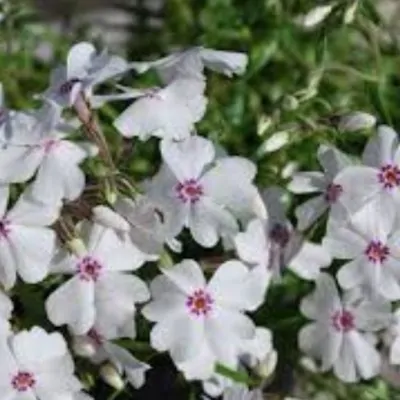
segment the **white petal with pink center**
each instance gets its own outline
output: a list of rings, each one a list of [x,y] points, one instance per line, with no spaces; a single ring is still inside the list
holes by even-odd
[[[351,215],[356,213],[369,203],[372,203],[378,207],[383,204],[386,210],[390,208],[395,209],[400,205],[400,155],[399,142],[396,132],[390,128],[382,125],[375,136],[371,138],[366,147],[363,154],[363,166],[354,166],[344,169],[335,180],[335,183],[342,186],[343,192],[339,200]]]
[[[321,145],[318,150],[318,158],[320,163],[324,170],[324,173],[320,172],[303,172],[295,173],[292,180],[288,185],[288,189],[294,193],[298,194],[311,193],[321,193],[320,195],[309,200],[297,207],[295,212],[298,222],[298,229],[303,230],[307,229],[323,215],[328,210],[333,209],[333,212],[337,213],[339,208],[343,207],[339,201],[343,191],[343,186],[335,182],[335,178],[339,172],[352,164],[350,158],[335,148]]]
[[[151,333],[151,343],[154,348],[160,351],[169,351],[175,363],[188,379],[207,379],[212,376],[215,363],[220,362],[234,368],[238,365],[240,355],[246,341],[253,339],[257,333],[253,322],[242,312],[255,309],[262,303],[265,293],[261,291],[254,272],[247,269],[244,265],[237,261],[230,261],[222,264],[207,284],[202,271],[197,263],[191,260],[185,260],[179,264],[167,269],[163,269],[163,274],[155,278],[150,287],[154,299],[144,307],[143,313],[148,320],[156,322]]]
[[[80,228],[80,232],[86,245],[86,251],[82,254],[60,254],[51,269],[56,272],[72,275],[70,279],[49,296],[46,302],[46,309],[50,320],[57,326],[67,324],[76,335],[84,335],[95,324],[99,326],[105,335],[134,337],[136,332],[134,319],[136,311],[135,303],[141,303],[147,301],[149,297],[148,289],[144,282],[137,277],[128,273],[138,268],[141,264],[134,264],[139,260],[132,252],[132,247],[121,241],[113,230],[96,224],[85,222]],[[70,298],[75,298],[74,302],[69,301]]]
[[[49,334],[41,328],[35,327],[28,331],[22,331],[7,338],[0,338],[0,357],[2,361],[0,369],[0,385],[3,399],[12,400],[28,399],[33,400],[52,400],[56,398],[71,400],[75,399],[81,389],[81,385],[74,373],[74,366],[65,341],[59,333]]]
[[[185,227],[189,229],[194,239],[204,247],[213,247],[221,237],[232,237],[238,230],[237,218],[254,211],[254,200],[257,193],[252,182],[256,172],[255,167],[252,163],[239,157],[225,157],[214,161],[215,151],[211,142],[198,136],[194,136],[180,142],[162,141],[161,150],[165,164],[147,187],[149,196],[167,216],[169,226],[174,226],[176,235]],[[235,179],[230,179],[234,173]]]
[[[390,303],[378,302],[372,300],[353,303],[340,298],[334,281],[328,274],[321,274],[317,280],[315,291],[303,299],[301,306],[302,313],[314,322],[303,327],[299,333],[299,345],[300,349],[320,362],[323,372],[333,368],[335,374],[342,380],[349,382],[357,382],[360,378],[369,379],[377,375],[380,370],[380,354],[369,340],[369,334],[381,330],[389,324],[391,316],[390,311]]]
[[[361,285],[366,285],[387,299],[396,300],[400,298],[400,255],[397,250],[397,244],[400,233],[393,208],[385,209],[383,204],[369,203],[353,216],[348,224],[344,226],[337,226],[333,225],[324,239],[324,243],[334,257],[351,261],[342,266],[337,275],[340,285],[345,289],[351,289]]]
[[[29,114],[19,114],[12,122],[15,126],[13,130],[13,136],[9,138],[0,138],[4,144],[0,150],[0,181],[7,183],[19,183],[27,181],[37,174],[32,187],[32,193],[38,200],[52,204],[58,202],[63,198],[74,201],[82,192],[85,184],[85,177],[79,166],[85,158],[95,155],[97,151],[95,147],[87,143],[74,143],[66,139],[73,127],[68,128],[61,118],[61,110],[53,104],[47,104],[36,112]]]

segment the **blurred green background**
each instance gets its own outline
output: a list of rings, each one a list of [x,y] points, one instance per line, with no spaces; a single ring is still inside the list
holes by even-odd
[[[316,150],[322,142],[332,143],[353,154],[359,154],[370,132],[340,132],[337,127],[338,118],[348,112],[362,110],[376,116],[379,122],[400,128],[400,60],[399,45],[400,31],[392,21],[397,21],[395,11],[398,1],[358,0],[317,1],[313,0],[227,0],[113,1],[46,1],[2,0],[0,68],[0,80],[3,84],[7,105],[16,109],[39,106],[31,97],[46,88],[51,67],[64,60],[70,44],[88,38],[101,46],[107,41],[112,51],[125,55],[131,60],[152,59],[178,48],[200,45],[218,49],[243,51],[249,54],[250,62],[245,76],[232,79],[210,73],[208,88],[210,102],[206,116],[199,126],[199,131],[224,146],[232,153],[248,157],[257,163],[259,170],[257,178],[260,187],[287,183],[290,168],[317,169]],[[343,385],[329,375],[314,375],[299,366],[295,335],[303,322],[297,310],[299,300],[311,287],[288,274],[282,284],[270,291],[267,303],[255,316],[257,322],[273,329],[280,357],[279,368],[265,398],[279,399],[294,391],[302,399],[336,400],[385,400],[400,399],[400,394],[388,381],[400,384],[400,376],[385,374],[385,378],[357,385]],[[186,387],[165,359],[160,359],[149,386],[165,387],[165,392],[151,391],[148,386],[140,393],[116,393],[99,382],[95,389],[98,399],[178,399],[195,398],[196,389]],[[135,145],[134,155],[124,167],[138,181],[157,169],[157,141]],[[315,26],[305,28],[302,17],[315,7],[324,4],[333,6],[329,15]],[[106,105],[99,113],[112,143],[116,135],[111,125],[112,120],[127,104]],[[288,137],[288,144],[276,151],[268,151],[268,139],[278,132]],[[157,83],[156,77],[150,74],[142,77],[129,76],[125,82],[141,86]],[[118,18],[109,23],[97,22],[103,11],[108,17],[113,11]]]

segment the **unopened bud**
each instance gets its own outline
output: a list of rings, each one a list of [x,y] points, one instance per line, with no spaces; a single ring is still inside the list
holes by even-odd
[[[282,103],[282,107],[286,110],[288,111],[292,111],[297,109],[299,105],[299,102],[296,97],[289,95],[287,96],[285,96]]]
[[[274,350],[272,350],[265,358],[258,363],[255,369],[256,374],[260,377],[264,379],[268,378],[272,375],[275,370],[277,364],[278,358],[278,353]]]
[[[259,148],[257,151],[257,155],[260,157],[267,153],[275,152],[283,147],[288,144],[289,140],[289,132],[287,131],[280,131],[275,133],[266,140],[264,142]]]
[[[98,206],[93,209],[93,221],[102,225],[109,228],[119,231],[125,232],[129,231],[130,227],[128,222],[121,216],[110,208],[103,206]]]
[[[119,391],[123,389],[125,385],[123,380],[120,374],[117,370],[112,364],[108,363],[105,363],[100,369],[100,375],[105,382],[109,385],[115,389]]]
[[[344,14],[343,20],[344,24],[349,24],[353,22],[355,18],[356,13],[358,8],[359,2],[360,1],[356,0],[347,8]]]
[[[313,28],[318,25],[326,19],[332,11],[334,4],[324,5],[318,6],[309,11],[308,13],[303,16],[299,17],[297,20],[298,23],[305,28],[309,29]]]
[[[87,251],[87,250],[83,241],[79,238],[75,238],[67,242],[67,245],[68,247],[71,251],[72,252],[78,256],[80,256],[84,255]]]
[[[271,126],[272,124],[272,119],[269,117],[265,115],[262,115],[258,122],[257,127],[257,132],[258,136],[263,136]]]
[[[344,131],[353,132],[364,129],[368,129],[374,127],[376,123],[376,117],[370,114],[364,112],[360,112],[356,111],[348,114],[341,117],[339,121],[338,127],[340,131]]]
[[[86,336],[77,336],[73,338],[72,348],[73,350],[76,355],[87,358],[93,357],[96,353],[96,345]]]

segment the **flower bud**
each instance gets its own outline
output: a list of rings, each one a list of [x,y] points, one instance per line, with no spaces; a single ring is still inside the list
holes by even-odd
[[[280,131],[275,133],[266,140],[264,142],[259,148],[257,151],[257,155],[260,157],[267,153],[275,152],[285,146],[289,141],[289,135],[288,131]]]
[[[79,238],[75,238],[67,242],[67,245],[68,247],[71,251],[72,252],[78,256],[84,255],[87,251],[84,242]]]
[[[122,217],[111,209],[107,207],[103,206],[98,206],[93,209],[93,221],[102,225],[109,228],[119,231],[125,232],[129,231],[130,227],[128,222]]]
[[[117,370],[112,364],[108,363],[105,363],[100,369],[100,375],[105,382],[112,387],[119,391],[123,389],[125,385],[123,380],[120,374]]]
[[[272,350],[265,358],[258,363],[255,369],[256,374],[260,377],[264,379],[268,378],[272,375],[275,370],[277,363],[278,359],[278,355],[276,351]]]
[[[258,136],[263,136],[271,126],[272,124],[272,119],[269,117],[265,115],[262,115],[258,122],[257,127],[257,132]]]
[[[297,109],[299,105],[299,102],[296,97],[289,95],[287,96],[285,96],[282,103],[282,107],[286,110],[288,111],[292,111]]]
[[[376,123],[376,117],[370,114],[364,112],[360,112],[356,111],[348,114],[341,117],[339,121],[338,128],[340,131],[344,131],[353,132],[364,129],[368,129],[374,127]]]
[[[327,5],[323,5],[315,7],[306,14],[298,19],[298,23],[305,28],[311,29],[318,25],[326,19],[332,11],[334,4],[329,4]]]
[[[358,8],[359,2],[358,0],[355,0],[346,10],[344,14],[343,20],[344,24],[349,24],[353,22],[355,18],[356,13]]]
[[[72,348],[75,354],[82,357],[89,358],[95,355],[96,353],[96,347],[94,343],[86,336],[75,336],[72,343]]]

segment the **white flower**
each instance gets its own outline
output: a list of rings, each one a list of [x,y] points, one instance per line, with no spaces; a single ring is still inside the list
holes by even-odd
[[[50,86],[41,96],[56,103],[62,107],[70,106],[74,105],[79,96],[83,95],[86,101],[90,101],[94,87],[103,82],[122,73],[127,70],[127,62],[120,57],[108,55],[106,51],[98,54],[92,43],[82,42],[73,46],[68,53],[66,66],[60,66],[53,71],[50,81]]]
[[[207,284],[199,264],[192,260],[185,260],[172,267],[163,269],[163,274],[154,279],[150,287],[153,300],[143,308],[143,313],[148,320],[156,322],[151,332],[151,345],[159,351],[169,351],[178,369],[184,372],[187,379],[208,379],[213,375],[215,362],[219,362],[231,368],[236,368],[245,343],[255,338],[256,329],[252,321],[242,311],[254,310],[263,302],[264,292],[259,289],[259,270],[250,271],[238,261],[228,261],[221,265]]]
[[[343,187],[343,191],[339,200],[351,215],[359,211],[362,207],[371,202],[385,210],[396,208],[400,206],[400,156],[399,141],[396,132],[392,129],[386,126],[379,126],[377,135],[371,138],[366,147],[363,154],[363,166],[352,166],[345,169],[335,178],[335,183]]]
[[[7,212],[7,206],[9,199],[9,188],[3,185],[0,189],[0,280],[7,289],[12,287],[16,280],[16,276],[17,272],[25,282],[32,283],[36,283],[41,281],[47,276],[50,262],[55,250],[56,235],[54,231],[47,227],[55,221],[58,216],[59,209],[56,205],[48,206],[34,199],[29,188],[22,194],[14,206]]]
[[[23,331],[7,338],[0,338],[0,357],[1,361],[0,378],[1,395],[2,399],[13,400],[27,399],[34,400],[50,400],[57,399],[74,400],[81,389],[81,384],[74,375],[74,365],[63,337],[58,333],[49,334],[39,327],[35,327],[28,331]]]
[[[178,140],[186,138],[190,135],[195,123],[201,120],[206,110],[207,100],[204,94],[205,84],[202,80],[186,79],[176,79],[164,88],[143,90],[141,97],[130,106],[114,121],[114,125],[121,134],[126,137],[138,136],[141,140],[146,140],[151,136]]]
[[[119,374],[124,373],[128,381],[136,388],[138,388],[144,384],[146,371],[150,369],[149,365],[138,360],[129,352],[124,348],[113,343],[111,340],[117,337],[103,336],[95,327],[89,330],[86,336],[75,337],[75,340],[86,346],[93,346],[94,352],[89,359],[96,364],[101,364],[108,360],[114,366]]]
[[[400,230],[396,222],[396,217],[393,209],[384,209],[383,204],[376,206],[372,203],[368,203],[362,210],[355,214],[347,225],[332,226],[323,242],[334,257],[351,261],[342,266],[337,275],[340,285],[347,290],[360,285],[366,285],[387,299],[394,300],[400,299],[400,254],[398,250],[398,241]]]
[[[242,53],[209,49],[202,47],[195,47],[168,56],[152,62],[134,62],[129,65],[134,68],[140,73],[146,72],[150,69],[155,69],[163,82],[168,83],[177,78],[185,78],[204,79],[203,71],[204,67],[231,77],[234,74],[240,75],[244,73],[247,66],[248,58],[246,54]]]
[[[159,172],[148,186],[148,195],[164,213],[167,220],[167,225],[175,228],[175,237],[185,226],[189,229],[195,241],[205,247],[213,247],[221,236],[231,236],[237,232],[238,228],[236,218],[253,208],[256,190],[252,182],[256,172],[254,164],[244,158],[236,157],[226,157],[215,160],[215,151],[211,142],[198,136],[193,136],[181,142],[162,141],[161,146],[161,152],[165,163]]]
[[[324,172],[303,172],[295,173],[291,182],[289,183],[288,188],[291,192],[299,194],[316,192],[321,194],[307,201],[298,207],[295,212],[298,222],[298,229],[302,231],[307,229],[329,209],[333,215],[333,220],[338,220],[345,219],[346,213],[342,206],[338,201],[343,191],[343,187],[335,182],[335,178],[340,171],[352,164],[351,160],[344,154],[333,147],[321,145],[318,150],[317,154],[319,161],[323,168]]]
[[[49,319],[57,326],[67,324],[75,335],[82,335],[86,333],[94,326],[106,335],[135,337],[135,303],[145,302],[149,297],[149,292],[143,281],[127,273],[141,266],[134,263],[141,259],[132,253],[133,248],[123,243],[112,230],[96,224],[91,225],[86,222],[80,228],[83,241],[86,245],[86,250],[79,254],[60,254],[59,260],[54,260],[52,271],[72,275],[70,279],[49,296],[46,302],[46,308]]]
[[[367,300],[353,304],[340,299],[334,280],[328,274],[321,274],[316,282],[316,290],[311,294],[303,299],[301,303],[301,311],[305,316],[314,321],[302,328],[299,334],[299,346],[301,350],[320,361],[322,371],[328,371],[332,366],[336,376],[347,382],[356,382],[360,378],[369,379],[377,375],[380,370],[380,354],[369,341],[368,333],[378,331],[384,328],[390,322],[390,304],[386,302],[371,301]]]
[[[67,127],[60,118],[61,109],[53,105],[47,105],[34,114],[26,114],[18,113],[12,120],[12,137],[0,139],[6,145],[0,149],[0,181],[8,183],[17,183],[24,182],[30,179],[36,174],[31,193],[40,200],[49,203],[55,203],[62,198],[74,200],[82,193],[85,183],[85,176],[78,166],[84,159],[96,153],[96,149],[88,143],[74,143],[66,139],[71,132],[67,131]]]
[[[281,274],[281,270],[287,267],[304,279],[313,280],[317,278],[321,268],[329,266],[331,262],[331,257],[325,248],[321,246],[304,240],[299,233],[296,232],[285,215],[285,211],[282,202],[282,196],[283,192],[277,188],[271,188],[264,191],[263,195],[268,215],[267,219],[254,219],[248,225],[246,230],[235,237],[235,245],[239,258],[251,266],[261,266],[266,271],[265,275],[267,282],[271,277],[279,278]]]
[[[376,117],[368,113],[362,112],[356,111],[358,112],[353,112],[348,114],[341,117],[339,121],[338,128],[340,131],[355,132],[364,129],[368,129],[374,127],[377,121]]]

